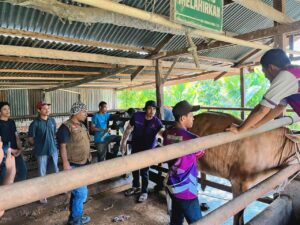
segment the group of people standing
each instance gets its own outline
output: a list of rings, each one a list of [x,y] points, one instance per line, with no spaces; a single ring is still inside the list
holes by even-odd
[[[198,137],[187,130],[193,126],[193,112],[199,110],[199,106],[193,106],[186,101],[180,101],[173,107],[172,112],[175,119],[175,126],[165,130],[161,121],[156,115],[157,107],[155,100],[146,101],[144,111],[134,112],[121,140],[120,136],[110,134],[110,129],[107,125],[111,116],[107,109],[107,102],[99,102],[99,111],[92,118],[91,130],[95,132],[94,140],[98,155],[98,162],[105,160],[109,142],[116,142],[124,156],[127,151],[127,140],[131,134],[131,142],[132,154],[155,148],[157,144],[157,136],[163,136],[163,145],[168,145],[196,138]],[[90,137],[88,129],[83,123],[87,117],[87,106],[81,102],[77,102],[72,105],[69,119],[61,125],[57,131],[55,120],[49,116],[50,110],[50,104],[40,101],[37,105],[38,116],[30,125],[28,135],[30,144],[34,146],[34,153],[37,159],[39,176],[45,176],[48,168],[53,172],[58,172],[58,150],[59,150],[64,170],[71,170],[91,163],[90,142]],[[287,104],[290,104],[297,114],[300,115],[299,85],[300,73],[299,67],[292,66],[285,52],[280,49],[273,49],[266,52],[261,59],[263,71],[272,84],[263,98],[243,124],[239,126],[232,124],[227,130],[236,133],[261,125],[281,114]],[[185,218],[189,224],[201,219],[202,215],[198,200],[197,159],[205,154],[204,150],[199,149],[197,153],[186,155],[168,162],[169,172],[166,181],[166,189],[172,200],[172,209],[170,215],[170,225],[182,225]],[[23,148],[19,137],[17,133],[14,121],[10,119],[10,107],[8,102],[0,102],[0,147],[4,151],[0,151],[1,171],[0,178],[3,184],[11,184],[17,178],[23,181],[27,176],[27,170],[22,155]],[[90,222],[90,217],[84,214],[83,205],[87,198],[88,190],[86,185],[71,191],[69,225],[81,225]],[[149,168],[144,168],[133,172],[133,180],[132,187],[124,192],[127,197],[139,193],[138,202],[144,202],[148,199]],[[41,203],[47,203],[47,199],[42,199]],[[0,211],[1,216],[4,211]],[[140,185],[140,176],[142,181]]]

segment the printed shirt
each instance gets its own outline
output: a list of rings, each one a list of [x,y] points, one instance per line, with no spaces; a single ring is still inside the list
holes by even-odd
[[[300,114],[300,68],[289,68],[289,69],[281,71],[272,82],[270,87],[260,103],[262,105],[272,109],[279,105],[285,105],[289,104],[299,116]]]
[[[198,182],[197,159],[203,156],[205,152],[202,150],[193,154],[189,154],[181,157],[175,160],[171,160],[169,163],[169,172],[167,180],[167,187],[171,194],[177,198],[182,199],[189,200],[197,198],[198,194],[198,188],[197,190]],[[165,131],[163,135],[164,139],[164,145],[167,145],[197,138],[197,136],[186,130],[182,128],[172,128],[166,131]]]

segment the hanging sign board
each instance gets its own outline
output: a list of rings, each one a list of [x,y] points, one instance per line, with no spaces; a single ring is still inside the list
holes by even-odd
[[[171,20],[178,23],[190,26],[197,28],[211,30],[215,31],[220,32],[222,31],[223,23],[223,0],[171,0]]]

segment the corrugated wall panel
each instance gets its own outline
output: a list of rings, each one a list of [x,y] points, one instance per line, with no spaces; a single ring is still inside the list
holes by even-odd
[[[18,116],[27,115],[29,114],[28,99],[28,90],[7,90],[7,100],[10,104],[11,110],[11,115],[14,116]]]
[[[46,93],[46,100],[50,102],[52,104],[51,108],[52,113],[68,113],[72,104],[77,101],[78,101],[78,94],[76,93],[80,93],[81,97],[81,101],[87,104],[89,112],[90,111],[94,111],[98,110],[98,105],[100,101],[105,101],[107,102],[110,109],[115,108],[116,104],[114,103],[116,102],[115,97],[115,91],[113,90],[101,89],[84,89],[74,88],[72,89],[68,89],[68,91],[57,90],[57,91]]]

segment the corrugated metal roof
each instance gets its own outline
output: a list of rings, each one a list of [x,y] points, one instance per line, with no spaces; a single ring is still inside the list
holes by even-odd
[[[13,5],[6,3],[0,2],[0,27],[29,31],[85,40],[90,40],[118,44],[141,48],[154,48],[166,37],[167,33],[162,33],[108,24],[95,23],[90,25],[80,22],[69,22],[51,14],[34,9]],[[7,45],[26,46],[38,48],[42,48],[81,52],[133,58],[143,58],[147,56],[136,52],[116,50],[112,50],[96,47],[30,38],[26,38],[0,35],[0,44]],[[273,21],[266,18],[251,11],[236,3],[232,3],[224,6],[224,30],[230,32],[237,34],[241,34],[256,30],[273,26]],[[7,68],[16,68],[26,70],[58,70],[81,71],[106,71],[105,69],[86,67],[55,65],[36,63],[6,62],[0,62],[0,69]],[[170,13],[169,1],[165,0],[124,0],[120,2],[124,4],[168,17]],[[210,57],[227,59],[237,61],[253,49],[240,46],[230,46],[222,48],[201,51],[199,55]],[[187,47],[186,36],[175,35],[162,50],[167,51],[171,51]],[[300,20],[300,3],[295,0],[287,0],[287,15],[296,20]],[[196,45],[205,44],[208,40],[204,38],[193,38]],[[1,76],[25,76],[22,73],[1,73]],[[88,7],[68,0],[61,0],[61,2],[78,6]],[[62,73],[55,75],[46,75],[49,77],[65,76]],[[194,62],[188,58],[179,60],[183,62]],[[273,0],[263,0],[268,4],[273,4]],[[81,77],[77,75],[71,75],[67,77]],[[203,61],[204,64],[209,64],[210,62]],[[27,77],[32,75],[26,74]]]

